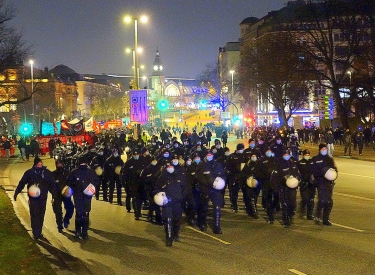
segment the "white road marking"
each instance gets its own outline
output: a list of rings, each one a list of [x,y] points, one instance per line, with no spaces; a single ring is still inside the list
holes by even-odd
[[[375,179],[375,178],[374,176],[370,176],[355,174],[340,172],[338,173],[340,174],[352,176],[358,177],[369,178]]]
[[[375,201],[375,199],[371,198],[368,198],[359,196],[351,195],[343,193],[338,192],[334,192],[335,195],[343,196],[346,197],[358,199],[363,200],[371,201]]]
[[[294,269],[289,269],[287,270],[295,274],[300,275],[307,275],[307,274]]]
[[[216,237],[213,236],[201,231],[194,228],[190,226],[186,226],[186,228],[187,228],[203,235],[207,236],[224,244],[228,245],[232,244],[228,242],[220,239]]]
[[[347,229],[353,230],[359,232],[364,232],[365,230],[355,228],[339,224],[335,223],[332,223],[333,225]]]

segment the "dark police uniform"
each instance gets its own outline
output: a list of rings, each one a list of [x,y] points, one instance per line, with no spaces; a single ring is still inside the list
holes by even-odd
[[[220,234],[222,233],[220,225],[221,207],[224,201],[223,194],[221,190],[217,190],[213,188],[213,183],[216,177],[220,177],[224,180],[226,180],[226,176],[223,168],[221,164],[214,160],[208,161],[206,159],[198,164],[196,173],[198,186],[199,196],[199,203],[197,209],[197,225],[201,231],[206,231],[207,227],[207,223],[206,220],[208,212],[208,204],[210,199],[213,205],[214,229],[214,234]]]
[[[34,160],[34,166],[30,169],[25,172],[20,181],[15,191],[14,196],[15,201],[20,192],[24,189],[25,185],[27,185],[28,190],[31,185],[37,185],[40,189],[40,197],[31,197],[29,194],[29,202],[30,212],[31,226],[34,238],[35,239],[39,239],[42,235],[42,230],[46,208],[46,203],[49,191],[52,195],[53,199],[56,197],[57,191],[57,186],[52,174],[45,166],[37,167],[38,163],[42,161],[37,156]]]
[[[67,181],[68,185],[73,189],[73,197],[76,211],[75,222],[75,234],[76,238],[81,237],[84,239],[88,239],[89,214],[91,210],[91,206],[92,196],[84,195],[84,191],[91,183],[96,189],[100,182],[99,178],[94,171],[87,166],[87,162],[84,158],[79,160],[80,164],[79,167],[73,170],[69,175]]]
[[[168,199],[168,203],[162,206],[162,219],[164,224],[166,236],[166,246],[172,246],[172,240],[179,241],[179,234],[181,223],[181,218],[183,210],[182,207],[182,202],[186,194],[186,178],[180,174],[175,172],[171,173],[165,170],[163,174],[158,178],[155,189],[155,193],[161,192],[165,192]],[[166,168],[169,167],[167,163]]]
[[[310,170],[314,178],[314,181],[318,191],[318,203],[315,218],[318,223],[323,217],[323,224],[330,226],[331,224],[329,218],[333,205],[333,198],[332,200],[333,193],[334,181],[327,180],[324,176],[324,174],[327,168],[334,168],[337,172],[337,168],[332,157],[328,156],[328,154],[324,155],[323,156],[321,152],[324,147],[327,147],[323,144],[319,145],[320,152],[318,155],[313,157],[310,164]],[[321,215],[323,210],[323,216]]]
[[[59,232],[62,232],[63,227],[66,228],[69,226],[70,220],[72,218],[74,211],[74,206],[71,197],[64,197],[61,193],[63,189],[67,184],[67,178],[70,172],[62,167],[59,167],[56,162],[56,170],[52,172],[54,178],[57,184],[57,194],[54,200],[53,205],[53,210],[55,214],[56,221],[58,228]],[[62,205],[63,203],[65,208],[66,212],[63,219]]]

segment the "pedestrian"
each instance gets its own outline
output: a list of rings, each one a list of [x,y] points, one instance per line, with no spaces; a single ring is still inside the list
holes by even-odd
[[[362,132],[359,132],[356,137],[356,141],[358,148],[358,152],[361,157],[362,155],[362,153],[365,141],[364,136]]]
[[[31,141],[29,137],[27,139],[26,137],[25,144],[25,153],[26,161],[29,161],[30,153],[31,149],[30,147]]]
[[[221,142],[223,143],[223,147],[226,147],[228,140],[228,135],[226,131],[224,129],[221,136]]]
[[[67,228],[69,225],[74,212],[74,206],[71,197],[72,193],[70,191],[70,187],[67,191],[68,186],[67,185],[67,178],[69,174],[69,171],[63,167],[63,162],[59,159],[55,162],[56,170],[52,172],[55,181],[57,185],[57,194],[54,200],[53,205],[53,210],[55,214],[56,221],[57,227],[59,232],[62,233],[63,228]],[[66,211],[63,218],[62,203]]]
[[[5,154],[8,161],[10,158],[10,151],[12,146],[10,141],[9,138],[6,138],[3,143],[3,149],[5,150]]]
[[[344,146],[344,155],[346,155],[347,151],[350,157],[351,155],[352,139],[352,134],[351,134],[349,129],[346,129],[346,130],[343,136]]]
[[[48,147],[50,158],[53,158],[53,151],[56,147],[56,142],[54,138],[50,138],[49,142],[48,143]]]
[[[37,157],[38,157],[39,153],[39,144],[35,137],[33,137],[30,142],[30,152],[33,156],[34,158]]]
[[[54,179],[51,171],[46,168],[40,158],[36,157],[34,160],[33,167],[25,172],[22,177],[15,191],[14,196],[14,200],[16,201],[18,194],[24,189],[25,185],[27,185],[28,192],[30,213],[31,225],[33,236],[35,240],[37,240],[43,237],[42,230],[46,208],[48,193],[49,191],[52,195],[52,199],[54,200],[57,194],[57,185]]]
[[[335,178],[337,178],[337,168],[335,164],[333,159],[328,154],[327,149],[327,145],[322,142],[319,146],[319,151],[318,155],[313,157],[310,164],[310,170],[314,178],[314,181],[318,191],[318,203],[315,216],[315,220],[318,225],[322,220],[324,225],[331,226],[332,224],[329,219],[331,211],[333,207],[333,201],[332,197]]]
[[[75,218],[75,239],[80,237],[85,240],[88,239],[89,217],[91,210],[91,205],[92,197],[95,193],[96,188],[99,184],[100,180],[94,171],[88,167],[88,161],[84,156],[79,158],[78,162],[79,164],[78,168],[75,168],[69,175],[67,179],[68,186],[73,189],[73,196],[76,213]]]
[[[334,137],[331,130],[330,129],[327,133],[326,137],[325,135],[325,140],[327,147],[328,155],[331,157],[333,157],[334,147],[334,141],[335,143]]]
[[[26,159],[25,153],[26,147],[26,141],[24,137],[21,137],[19,141],[17,143],[18,147],[20,151],[21,158],[24,162]]]

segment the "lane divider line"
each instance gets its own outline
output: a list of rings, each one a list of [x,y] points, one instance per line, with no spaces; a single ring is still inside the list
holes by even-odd
[[[306,275],[308,274],[299,271],[295,269],[289,269],[287,270],[295,274],[300,275]]]
[[[352,176],[358,177],[369,178],[375,179],[375,178],[374,176],[370,176],[355,174],[348,173],[342,172],[340,172],[340,174]]]
[[[358,199],[370,201],[375,201],[375,199],[371,198],[369,198],[358,196],[347,194],[338,192],[334,192],[335,195],[343,196],[346,197]]]
[[[364,232],[365,230],[355,228],[339,224],[335,223],[332,223],[333,225],[347,229],[348,229],[359,232]]]
[[[186,226],[186,228],[187,228],[203,235],[207,236],[224,244],[228,245],[232,244],[228,242],[213,236],[201,231],[190,226]]]

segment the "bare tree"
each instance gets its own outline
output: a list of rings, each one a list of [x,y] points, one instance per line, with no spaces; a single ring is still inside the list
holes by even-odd
[[[354,68],[356,63],[364,53],[368,50],[371,43],[369,36],[371,31],[369,22],[369,18],[365,14],[366,8],[370,7],[373,11],[374,4],[374,0],[326,0],[324,1],[311,1],[303,6],[296,5],[295,9],[292,13],[296,16],[285,26],[289,31],[300,51],[306,58],[304,63],[307,70],[311,71],[320,85],[324,87],[331,92],[336,104],[336,109],[343,127],[349,128],[349,117],[352,113],[352,105],[354,100],[358,97],[357,90],[351,83]]]
[[[295,111],[305,106],[308,101],[309,80],[309,76],[302,66],[303,57],[296,49],[286,33],[279,33],[276,35],[272,34],[268,34],[255,40],[251,44],[245,45],[242,52],[240,68],[240,76],[241,90],[245,99],[252,100],[260,98],[266,103],[271,103],[277,111],[281,126],[287,126],[288,121]]]
[[[16,10],[13,5],[7,4],[5,0],[0,0],[0,72],[7,68],[16,64],[21,64],[31,53],[31,46],[26,43],[22,38],[22,33],[17,31],[10,25],[11,21],[15,18]]]

